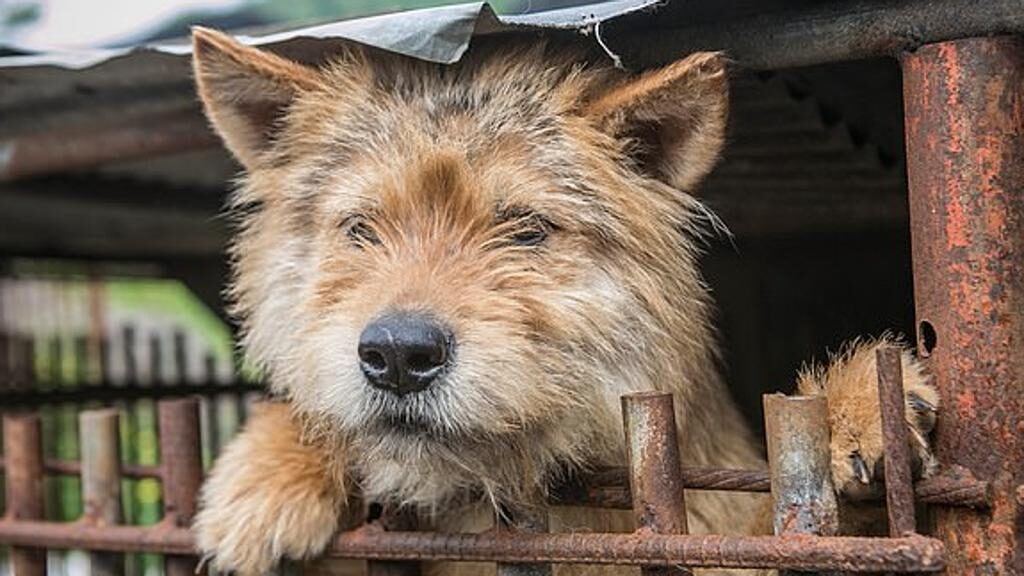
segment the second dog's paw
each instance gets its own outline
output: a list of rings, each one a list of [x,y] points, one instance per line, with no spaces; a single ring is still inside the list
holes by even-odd
[[[799,391],[805,395],[825,394],[828,400],[831,433],[832,471],[836,489],[840,494],[855,499],[877,494],[884,479],[883,441],[876,364],[876,350],[884,345],[902,348],[902,367],[908,434],[915,477],[926,477],[935,471],[936,463],[927,438],[934,427],[940,400],[922,366],[903,345],[887,338],[877,341],[853,344],[844,353],[833,358],[827,367],[804,371],[799,378]]]
[[[344,490],[336,484],[324,463],[325,459],[312,448],[301,444],[290,432],[286,414],[270,414],[278,407],[266,407],[251,419],[249,427],[226,448],[203,487],[201,506],[193,525],[198,548],[214,569],[243,576],[257,576],[268,573],[282,558],[303,559],[321,554],[337,529],[344,502]]]

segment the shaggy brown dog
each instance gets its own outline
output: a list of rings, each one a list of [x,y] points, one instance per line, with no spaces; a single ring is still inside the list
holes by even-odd
[[[221,457],[205,487],[196,527],[199,545],[217,567],[258,575],[283,557],[313,557],[359,510],[353,496],[414,506],[426,525],[449,531],[486,529],[496,503],[527,506],[563,475],[589,467],[625,464],[619,397],[628,392],[662,390],[675,394],[682,454],[688,466],[763,467],[762,457],[720,379],[709,291],[698,273],[699,240],[712,218],[691,193],[720,156],[727,116],[727,79],[721,55],[696,53],[664,68],[633,77],[563,45],[478,42],[458,65],[448,67],[352,47],[317,70],[235,42],[211,30],[195,31],[195,75],[207,115],[247,172],[233,200],[243,225],[234,247],[236,312],[244,323],[244,347],[286,401],[258,411]],[[871,481],[881,449],[873,350],[877,342],[853,347],[827,369],[803,376],[801,391],[828,394],[834,437],[834,476],[843,491]],[[692,532],[755,533],[769,529],[763,505],[753,496],[698,491],[688,496]],[[926,462],[929,421],[913,411],[933,412],[938,400],[918,365],[905,353],[909,421],[916,425],[915,449]],[[557,507],[550,512],[554,529],[629,530],[628,516]]]

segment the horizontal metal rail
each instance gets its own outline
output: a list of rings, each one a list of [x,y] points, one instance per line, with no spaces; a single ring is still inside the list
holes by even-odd
[[[132,382],[116,383],[112,382],[86,383],[47,390],[2,390],[4,408],[25,408],[53,404],[70,403],[128,401],[143,399],[151,399],[156,400],[194,396],[206,397],[237,394],[266,393],[266,387],[260,383],[239,381],[225,383],[213,381],[202,382],[160,383],[148,383]]]
[[[614,509],[629,509],[633,506],[624,468],[610,468],[587,476],[583,481],[561,486],[555,489],[549,501],[552,505],[590,506]],[[915,499],[924,504],[981,508],[989,507],[992,498],[990,482],[976,480],[967,469],[954,469],[914,483]],[[689,490],[711,490],[767,493],[771,490],[768,471],[682,467],[683,486]],[[79,475],[82,470],[80,461],[46,458],[43,465],[45,473],[57,475]],[[161,478],[160,466],[122,464],[121,476],[134,479]],[[4,458],[0,456],[0,471],[7,467]]]
[[[1019,0],[923,0],[910,2],[848,0],[812,4],[813,8],[766,12],[754,16],[651,30],[645,29],[616,38],[615,24],[611,23],[603,33],[606,43],[630,64],[639,63],[645,65],[667,63],[693,51],[722,50],[747,69],[770,70],[894,55],[916,49],[928,43],[972,37],[1024,33],[1024,11]]]
[[[803,570],[838,570],[854,572],[939,572],[945,567],[945,552],[942,543],[935,539],[918,536],[901,538],[821,537],[806,535],[750,537],[728,536],[634,534],[544,534],[493,532],[478,534],[446,534],[422,532],[388,532],[372,525],[338,535],[328,551],[329,556],[360,559],[599,564],[742,568],[777,568]],[[116,526],[98,526],[85,522],[66,524],[36,521],[5,521],[0,521],[0,544],[37,548],[76,548],[101,551],[144,552],[185,555],[195,553],[192,535],[188,530],[164,523],[148,527]]]

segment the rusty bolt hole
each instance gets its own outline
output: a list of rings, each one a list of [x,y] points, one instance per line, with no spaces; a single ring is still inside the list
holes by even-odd
[[[918,337],[920,353],[922,357],[929,357],[937,344],[937,334],[932,324],[928,320],[920,321]]]

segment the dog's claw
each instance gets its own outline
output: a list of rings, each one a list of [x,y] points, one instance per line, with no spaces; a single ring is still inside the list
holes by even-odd
[[[919,412],[937,413],[937,407],[920,396],[917,393],[911,392],[908,395],[908,401],[913,409]]]
[[[865,462],[859,453],[855,452],[851,454],[851,458],[854,475],[861,484],[868,485],[871,481],[871,475]]]

